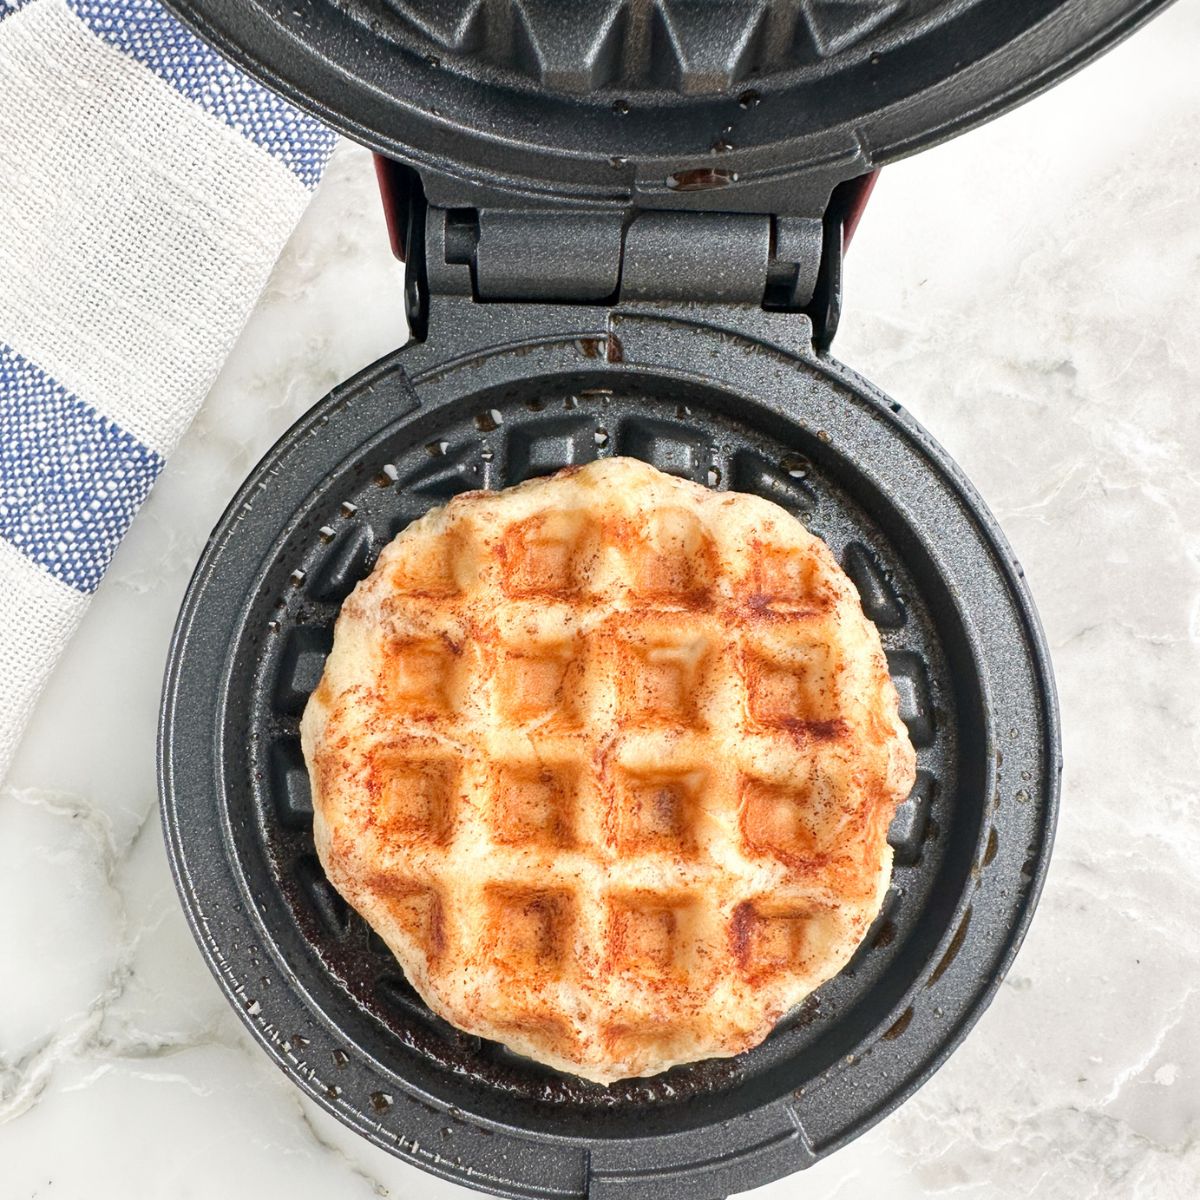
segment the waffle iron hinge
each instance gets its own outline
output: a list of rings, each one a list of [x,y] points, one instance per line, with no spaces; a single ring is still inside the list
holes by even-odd
[[[417,171],[380,159],[380,177],[394,250],[406,263],[406,297],[410,327],[415,340],[427,337],[430,295],[460,296],[481,303],[535,303],[603,305],[644,302],[757,306],[773,312],[806,314],[812,323],[814,349],[824,354],[832,343],[841,309],[842,254],[875,177],[871,174],[838,186],[821,216],[671,210],[534,208],[440,208],[426,204]]]

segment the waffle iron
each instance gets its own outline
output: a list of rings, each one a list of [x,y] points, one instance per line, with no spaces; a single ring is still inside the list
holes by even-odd
[[[372,1142],[432,1173],[496,1195],[525,1198],[713,1200],[804,1168],[863,1132],[915,1091],[958,1045],[995,993],[1028,927],[1049,859],[1062,763],[1050,660],[1021,570],[980,496],[936,442],[904,410],[828,354],[841,308],[841,257],[877,168],[1010,107],[1082,64],[1160,8],[1163,0],[303,0],[171,0],[171,8],[243,68],[377,153],[386,218],[406,270],[405,303],[414,340],[331,392],[276,444],[243,485],[213,533],[190,584],[169,655],[160,726],[160,787],[168,851],[192,930],[219,983],[267,1054],[313,1099]],[[854,960],[749,1052],[603,1088],[554,1072],[454,1029],[427,1010],[383,945],[326,882],[315,854],[297,721],[329,651],[337,608],[389,539],[426,510],[467,489],[501,487],[610,454],[627,454],[708,486],[754,492],[783,505],[832,546],[881,632],[919,764],[918,782],[890,829],[896,869],[882,913]]]

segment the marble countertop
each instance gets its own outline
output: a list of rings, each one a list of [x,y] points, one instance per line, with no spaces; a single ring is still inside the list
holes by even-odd
[[[1025,565],[1049,635],[1061,687],[1066,765],[1058,843],[1041,907],[1023,951],[990,1010],[947,1066],[899,1112],[810,1172],[754,1194],[822,1200],[943,1195],[1168,1200],[1200,1194],[1200,443],[1200,0],[1185,0],[1098,64],[993,125],[885,171],[848,262],[847,308],[836,353],[904,403],[957,458],[991,504]],[[239,481],[279,433],[333,385],[404,340],[399,266],[390,259],[368,155],[343,146],[201,413],[133,527],[38,709],[0,801],[0,1200],[136,1197],[467,1197],[369,1146],[307,1101],[252,1044],[204,968],[174,896],[157,821],[153,744],[163,663],[176,609],[206,535]]]

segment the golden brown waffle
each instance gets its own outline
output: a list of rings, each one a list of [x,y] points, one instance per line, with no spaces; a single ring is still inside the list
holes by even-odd
[[[889,821],[913,783],[914,759],[876,630],[828,548],[780,508],[755,496],[715,492],[629,459],[609,459],[500,492],[461,495],[398,535],[342,608],[325,673],[304,714],[301,739],[313,783],[316,845],[329,879],[385,940],[430,1008],[456,1025],[557,1068],[600,1082],[659,1072],[674,1064],[742,1052],[765,1037],[779,1017],[846,964],[876,914],[890,877]]]

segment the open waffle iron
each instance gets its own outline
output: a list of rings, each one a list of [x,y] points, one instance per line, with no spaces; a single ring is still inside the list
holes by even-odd
[[[1085,61],[1161,7],[1158,0],[421,0],[171,0],[182,17],[248,71],[377,152],[388,224],[405,269],[412,342],[332,392],[278,442],[235,496],[201,558],[179,618],[166,676],[160,739],[162,805],[169,853],[192,929],[217,979],[265,1050],[308,1095],[373,1142],[431,1172],[501,1196],[711,1200],[799,1170],[856,1136],[909,1096],[957,1046],[995,992],[1027,928],[1049,859],[1061,758],[1050,661],[1020,568],[981,499],[948,456],[902,408],[827,355],[841,305],[841,255],[876,168],[1011,106]],[[322,669],[338,607],[390,538],[431,507],[466,489],[503,487],[607,454],[627,454],[708,486],[760,493],[794,513],[833,547],[881,632],[918,760],[918,781],[891,828],[895,873],[881,915],[852,963],[749,1052],[603,1088],[554,1072],[452,1028],[425,1008],[386,949],[327,883],[316,857],[297,721]]]

